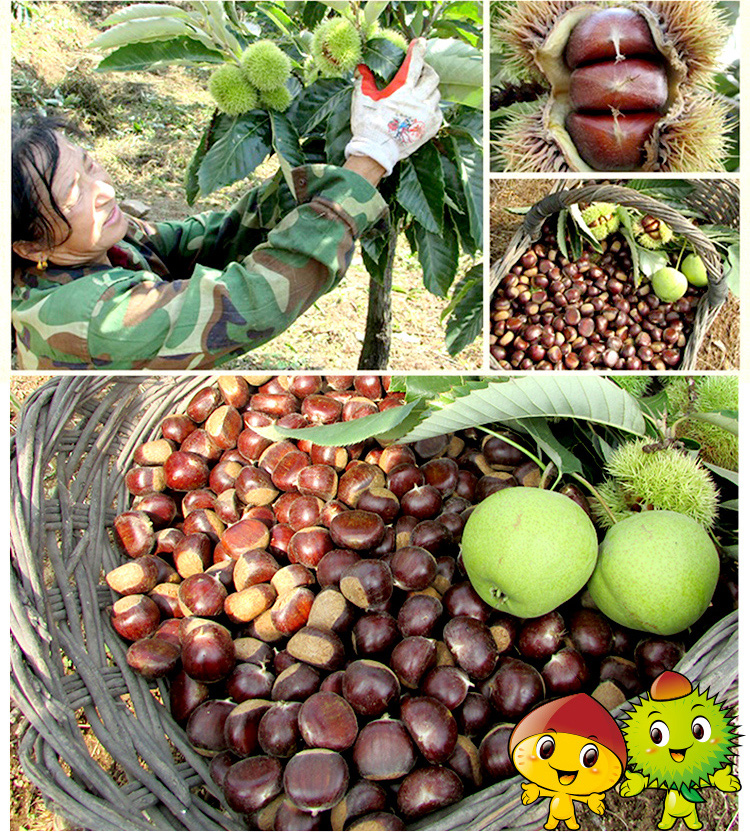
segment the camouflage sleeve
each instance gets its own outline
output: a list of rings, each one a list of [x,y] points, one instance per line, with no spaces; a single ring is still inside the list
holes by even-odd
[[[294,170],[295,189],[302,204],[285,216],[269,234],[267,240],[238,261],[219,268],[196,264],[190,279],[165,281],[148,272],[136,272],[118,268],[102,271],[56,288],[42,307],[23,311],[23,331],[14,317],[19,336],[19,353],[25,368],[92,366],[111,369],[182,369],[209,368],[260,345],[282,332],[321,295],[339,283],[350,262],[356,238],[385,211],[385,203],[374,188],[361,177],[345,169],[316,165]]]
[[[293,173],[294,195],[290,190],[280,173],[247,192],[229,210],[207,212],[176,222],[162,222],[154,224],[154,232],[149,241],[175,277],[188,276],[196,264],[216,268],[224,268],[229,262],[242,260],[258,245],[262,236],[300,203],[308,202],[324,191],[327,199],[337,201],[340,195],[349,190],[361,201],[367,201],[374,188],[350,171],[326,165],[313,165],[296,169]]]

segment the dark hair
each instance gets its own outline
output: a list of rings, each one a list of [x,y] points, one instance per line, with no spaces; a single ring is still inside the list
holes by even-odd
[[[63,118],[29,113],[14,117],[12,125],[12,219],[11,236],[12,242],[40,242],[51,247],[55,243],[56,229],[53,219],[49,214],[49,209],[62,220],[70,232],[70,224],[57,203],[52,192],[52,184],[59,161],[59,149],[56,133],[63,132],[82,138],[86,135],[76,126]]]

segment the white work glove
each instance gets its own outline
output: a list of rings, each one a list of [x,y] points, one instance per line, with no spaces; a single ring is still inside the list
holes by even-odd
[[[358,77],[352,99],[351,114],[352,138],[345,148],[345,156],[366,156],[375,160],[390,174],[398,161],[408,156],[436,135],[442,123],[442,114],[440,108],[439,77],[433,68],[425,63],[426,39],[418,38],[410,43],[406,57],[393,80],[382,90],[378,90],[372,71],[362,63],[358,67]]]

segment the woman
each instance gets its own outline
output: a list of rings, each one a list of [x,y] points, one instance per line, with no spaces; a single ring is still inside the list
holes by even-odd
[[[227,213],[207,213],[179,222],[148,224],[126,216],[118,206],[110,177],[84,149],[70,141],[60,121],[38,118],[14,125],[12,171],[13,199],[12,231],[14,262],[12,309],[19,369],[175,369],[212,367],[262,344],[283,331],[319,297],[340,283],[350,262],[356,238],[382,215],[386,207],[375,186],[396,164],[435,135],[441,123],[437,74],[424,61],[425,41],[413,40],[400,71],[384,90],[378,90],[368,69],[361,66],[352,101],[352,134],[343,168],[319,165],[296,168],[293,175],[297,205],[282,220],[264,215],[263,187],[251,190]],[[413,126],[409,132],[397,129],[405,120]]]

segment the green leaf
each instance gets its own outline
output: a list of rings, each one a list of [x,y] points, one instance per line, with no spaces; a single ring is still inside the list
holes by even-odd
[[[685,198],[694,191],[695,186],[688,180],[644,179],[632,179],[627,182],[627,187],[658,200],[665,201],[684,202]]]
[[[276,441],[288,438],[309,440],[316,444],[327,446],[341,446],[352,445],[393,431],[405,422],[419,402],[415,401],[403,405],[346,422],[296,429],[282,428],[275,425],[253,428],[264,437]]]
[[[733,416],[726,412],[711,412],[707,413],[693,412],[689,418],[715,425],[716,425],[733,434],[738,436],[738,420],[736,414]]]
[[[395,391],[406,392],[406,402],[421,398],[431,398],[450,391],[455,387],[464,384],[464,378],[460,376],[432,376],[410,375],[408,376],[395,376],[391,378],[390,390]]]
[[[737,297],[739,297],[740,291],[740,246],[738,243],[730,246],[728,250],[728,263],[729,267],[726,274],[726,280],[729,290]]]
[[[96,71],[138,71],[169,64],[224,63],[226,58],[217,50],[209,48],[203,43],[192,38],[183,36],[161,41],[136,43],[116,49],[99,62]]]
[[[483,201],[484,187],[482,149],[476,146],[474,142],[463,136],[452,136],[451,141],[455,155],[454,159],[459,172],[472,236],[475,243],[475,250],[483,247]]]
[[[556,235],[557,246],[564,257],[570,259],[566,237],[566,232],[568,209],[562,209],[558,214],[557,220]]]
[[[639,247],[638,253],[639,257],[639,265],[641,273],[647,277],[651,277],[655,272],[669,264],[669,260],[665,251],[651,250]]]
[[[386,84],[390,83],[405,58],[405,51],[387,39],[376,36],[370,40],[364,46],[362,61],[377,76]]]
[[[220,116],[216,110],[209,123],[205,129],[197,146],[194,153],[185,175],[185,183],[186,199],[189,205],[192,205],[200,192],[200,188],[198,178],[198,173],[201,164],[213,141],[215,125]]]
[[[136,42],[170,40],[175,37],[183,36],[202,41],[209,49],[218,47],[211,39],[182,19],[170,17],[132,20],[117,25],[99,35],[91,41],[88,48],[99,49],[105,49],[129,45]]]
[[[272,148],[271,139],[270,119],[267,112],[253,111],[230,120],[227,130],[206,154],[198,172],[200,191],[204,196],[222,187],[242,180],[251,175],[270,153]]]
[[[447,223],[442,234],[435,234],[427,230],[420,224],[415,222],[413,228],[418,247],[417,255],[423,270],[423,282],[428,291],[440,297],[445,297],[449,288],[453,281],[458,267],[458,240],[455,230]]]
[[[601,253],[603,249],[600,241],[596,238],[588,225],[583,218],[581,211],[577,203],[574,203],[569,206],[570,215],[573,219],[577,228],[582,234],[588,238],[592,246],[597,252]]]
[[[303,99],[297,112],[297,125],[300,135],[308,135],[314,132],[318,125],[324,122],[334,113],[346,106],[346,102],[350,100],[352,89],[350,84],[342,79],[324,79],[307,88],[303,94]]]
[[[719,504],[719,508],[727,510],[735,511],[739,511],[739,499],[734,499],[725,501]]]
[[[446,344],[449,355],[454,356],[466,347],[473,343],[482,331],[483,317],[483,265],[479,263],[472,267],[462,278],[455,290],[450,304],[443,316],[448,315],[446,327]]]
[[[427,143],[415,153],[404,160],[400,166],[400,179],[397,194],[397,200],[408,213],[412,214],[425,229],[434,234],[441,234],[443,229],[443,207],[445,199],[445,187],[439,155],[436,149],[431,143]]]
[[[367,0],[364,6],[364,20],[367,25],[370,25],[378,19],[382,13],[390,4],[389,0]]]
[[[294,185],[292,175],[292,169],[304,164],[304,155],[300,147],[298,134],[289,119],[282,113],[271,111],[270,113],[272,132],[272,146],[275,151],[285,180],[289,188],[294,192]]]
[[[440,39],[428,39],[425,57],[425,62],[434,68],[440,77],[441,85],[457,85],[482,89],[483,83],[483,63],[481,51],[458,39]]]
[[[554,436],[547,421],[542,418],[523,419],[523,426],[530,436],[534,439],[538,446],[549,458],[555,465],[561,475],[573,473],[581,473],[583,468],[579,459]]]
[[[447,84],[441,83],[439,86],[442,100],[457,103],[478,110],[482,110],[483,106],[483,93],[482,89],[472,85],[454,84]]]
[[[599,376],[572,375],[568,376],[539,378],[531,376],[516,378],[504,383],[490,382],[486,388],[473,390],[470,394],[437,409],[424,419],[418,427],[397,440],[401,442],[411,442],[483,424],[541,418],[547,419],[562,418],[580,419],[620,429],[630,433],[643,435],[646,427],[644,418],[634,398],[611,382]]]
[[[180,7],[164,3],[137,3],[119,9],[108,16],[102,23],[103,26],[109,26],[136,19],[142,19],[156,17],[177,17],[185,19],[190,19],[190,14]]]
[[[621,221],[620,228],[620,232],[625,238],[630,250],[632,263],[633,279],[636,288],[640,285],[642,278],[640,267],[640,254],[641,248],[636,242],[632,230],[630,216],[627,210],[624,206],[618,206],[617,213]]]
[[[341,107],[331,114],[327,120],[325,134],[326,154],[329,164],[342,166],[345,162],[345,149],[352,136],[351,129],[350,102],[351,90],[345,97]]]

